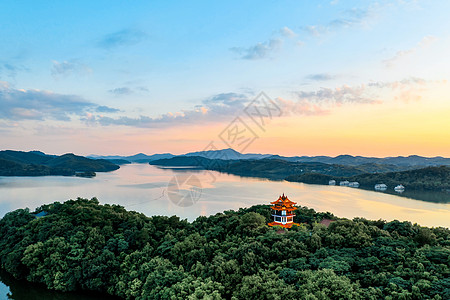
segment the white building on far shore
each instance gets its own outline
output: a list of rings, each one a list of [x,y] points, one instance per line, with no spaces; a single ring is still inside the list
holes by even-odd
[[[387,189],[387,185],[385,184],[376,184],[374,188],[376,189],[374,190],[378,190],[385,191]]]
[[[357,188],[360,186],[359,182],[350,182],[348,186],[350,187]]]

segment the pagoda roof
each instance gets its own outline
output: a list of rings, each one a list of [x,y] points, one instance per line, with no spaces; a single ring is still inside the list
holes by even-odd
[[[278,198],[278,200],[270,203],[272,204],[286,206],[291,206],[296,204],[296,202],[294,202],[288,199],[288,197],[284,195],[284,192],[283,195]]]

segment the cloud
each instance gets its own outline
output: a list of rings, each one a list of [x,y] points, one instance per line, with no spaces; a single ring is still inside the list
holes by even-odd
[[[307,80],[318,81],[327,81],[332,80],[338,78],[336,77],[338,76],[327,73],[319,73],[315,74],[312,74],[308,75],[305,77]]]
[[[302,29],[309,34],[313,36],[317,37],[323,34],[328,32],[328,28],[323,26],[317,25],[309,25],[302,27]]]
[[[28,69],[22,66],[19,66],[13,63],[9,62],[1,62],[0,60],[0,79],[2,75],[8,78],[15,78],[18,72],[23,71],[27,71]]]
[[[365,24],[370,17],[374,16],[375,12],[373,6],[366,9],[356,8],[349,9],[344,11],[341,16],[329,22],[328,27],[333,28],[339,28],[344,27],[346,28],[359,25]]]
[[[241,47],[234,47],[230,49],[239,55],[241,59],[251,60],[255,60],[267,58],[274,52],[278,50],[281,46],[283,42],[280,38],[274,38],[262,43],[260,42],[254,45],[247,48]]]
[[[365,85],[355,86],[351,87],[351,86],[344,85],[336,88],[321,88],[316,91],[299,91],[294,93],[298,99],[302,101],[306,101],[309,103],[329,104],[333,104],[340,105],[346,103],[379,103],[378,99],[371,97],[366,93],[367,90]]]
[[[392,57],[382,61],[382,62],[385,66],[385,67],[389,68],[393,67],[396,63],[404,58],[413,54],[417,51],[419,50],[427,47],[433,43],[437,40],[437,38],[432,36],[425,36],[422,40],[417,43],[417,45],[411,48],[410,49],[397,51],[395,55]]]
[[[299,91],[293,92],[294,96],[300,101],[331,107],[335,105],[338,106],[345,104],[379,104],[383,102],[381,99],[389,99],[406,101],[417,100],[421,100],[421,93],[426,90],[429,84],[439,83],[440,82],[427,81],[420,78],[411,77],[399,81],[383,82],[374,82],[353,86],[344,85],[340,87],[332,88],[321,88],[315,91]]]
[[[310,101],[300,99],[296,101],[284,99],[279,97],[274,100],[280,108],[284,115],[305,115],[309,116],[314,115],[324,115],[329,113],[329,109],[322,107],[318,104],[309,102]]]
[[[117,96],[129,95],[133,93],[133,92],[130,88],[126,87],[118,87],[120,88],[116,88],[109,90],[108,91],[108,92],[113,94]]]
[[[383,82],[373,82],[352,86],[344,85],[333,88],[322,88],[310,91],[292,91],[293,99],[286,99],[279,97],[272,100],[281,110],[283,115],[298,115],[309,116],[330,114],[334,108],[345,105],[374,105],[383,103],[387,99],[408,101],[421,99],[421,94],[431,82],[418,78],[411,77],[399,81]],[[252,102],[254,95],[246,93],[237,93],[231,92],[217,94],[205,99],[198,105],[190,109],[174,113],[170,112],[156,117],[142,115],[134,117],[124,115],[115,117],[99,115],[88,113],[82,120],[91,125],[112,126],[126,126],[146,128],[158,128],[172,126],[178,126],[186,124],[196,124],[229,121],[238,116],[242,116],[246,107]],[[323,74],[313,74],[312,77],[328,77]]]
[[[297,35],[293,30],[286,26],[274,32],[273,37],[264,42],[259,42],[254,45],[247,47],[233,47],[229,49],[238,55],[240,59],[251,60],[257,60],[269,58],[281,48],[283,44],[287,39],[291,39],[296,37]],[[295,43],[299,46],[304,44],[300,42]]]
[[[104,106],[99,106],[96,104],[88,101],[79,96],[58,94],[53,92],[30,89],[28,90],[11,88],[7,83],[0,82],[0,119],[13,121],[28,120],[41,120],[50,119],[64,121],[70,121],[72,116],[84,116],[86,112],[93,111],[115,112],[115,109]]]
[[[285,26],[286,27],[281,28],[279,31],[282,36],[287,37],[294,37],[298,35],[291,29]]]
[[[178,126],[184,124],[194,124],[199,123],[228,121],[235,117],[243,114],[246,107],[252,102],[253,98],[245,94],[235,93],[231,92],[218,94],[203,100],[201,105],[197,105],[191,110],[184,110],[180,112],[172,113],[167,113],[155,118],[143,115],[136,117],[121,116],[115,118],[89,114],[85,121],[90,124],[98,124],[104,126],[128,126],[145,128],[149,128],[169,126]],[[323,115],[328,113],[329,109],[320,105],[319,103],[314,103],[307,99],[289,100],[281,98],[276,98],[272,100],[283,111],[283,115]]]
[[[308,25],[301,27],[302,30],[311,35],[315,37],[318,37],[343,28],[347,28],[364,25],[368,23],[368,21],[376,15],[376,6],[373,5],[365,9],[359,8],[354,8],[346,10],[340,13],[338,17],[332,20],[327,23],[323,24]]]
[[[429,83],[435,83],[432,81],[428,81],[424,79],[415,77],[410,77],[399,81],[385,82],[371,82],[367,85],[370,87],[385,88],[389,88],[393,90],[400,89],[408,88],[414,86],[424,86],[428,84]]]
[[[203,100],[201,104],[196,106],[192,109],[174,113],[170,112],[154,118],[147,116],[132,117],[122,116],[115,118],[97,115],[98,116],[91,115],[83,120],[92,125],[96,123],[104,126],[117,125],[139,127],[145,127],[167,126],[201,122],[213,122],[227,120],[232,116],[236,116],[242,112],[245,107],[250,101],[249,97],[244,94],[232,93],[221,93]]]
[[[143,86],[128,87],[124,86],[125,87],[120,87],[108,90],[108,92],[116,96],[123,96],[130,95],[135,93],[142,94],[146,94],[150,92],[149,89]]]
[[[107,49],[111,49],[123,46],[129,46],[134,45],[142,41],[146,37],[145,33],[139,30],[131,29],[123,29],[123,30],[108,34],[104,36],[98,41],[97,45],[102,48]]]
[[[103,113],[113,113],[120,112],[120,110],[115,108],[113,108],[106,106],[97,106],[95,109],[96,112]]]
[[[151,91],[146,87],[142,86],[140,86],[136,88],[138,91],[147,93]]]
[[[446,84],[446,81],[441,81],[425,80],[421,78],[411,77],[399,81],[387,82],[372,82],[367,85],[370,87],[375,87],[379,89],[387,89],[394,93],[393,95],[393,99],[402,101],[408,103],[412,101],[420,101],[422,98],[422,93],[428,89],[433,85],[439,85]]]
[[[86,65],[75,62],[64,61],[60,62],[54,60],[53,62],[52,60],[51,74],[53,77],[57,79],[62,77],[66,77],[70,75],[72,75],[76,73],[90,73],[92,70],[88,67]]]

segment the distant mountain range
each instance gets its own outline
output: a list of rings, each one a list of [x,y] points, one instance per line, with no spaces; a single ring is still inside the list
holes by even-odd
[[[319,173],[334,176],[353,176],[368,173],[377,173],[396,172],[432,166],[450,165],[450,158],[436,157],[431,158],[414,155],[406,157],[390,157],[382,158],[342,155],[336,157],[322,156],[296,156],[290,157],[268,154],[259,154],[255,153],[243,154],[231,149],[222,149],[187,153],[183,155],[177,155],[166,153],[149,155],[142,153],[130,156],[111,155],[107,156],[91,155],[87,157],[78,156],[70,153],[59,156],[46,154],[40,151],[25,152],[8,150],[0,152],[0,176],[12,176],[67,175],[72,175],[78,172],[100,172],[116,170],[121,164],[134,163],[149,163],[157,165],[188,166],[194,166],[201,167],[214,165],[222,171],[225,167],[229,171],[238,175],[253,176],[282,179],[289,175],[300,174],[307,172]]]
[[[103,156],[93,155],[87,156],[94,159],[123,160],[128,162],[145,163],[162,159],[166,159],[185,156],[192,157],[202,157],[210,159],[233,160],[247,160],[274,159],[292,162],[313,162],[329,164],[335,164],[351,166],[359,166],[363,165],[367,167],[374,166],[377,168],[382,165],[388,166],[386,171],[397,171],[420,167],[446,165],[450,165],[450,158],[438,157],[425,157],[414,155],[406,157],[402,156],[381,158],[345,155],[340,155],[335,157],[325,156],[295,156],[289,157],[270,154],[258,154],[254,153],[244,154],[238,152],[230,148],[226,149],[192,152],[181,155],[176,155],[168,153],[148,155],[141,153],[131,156]],[[391,166],[404,167],[397,170]]]
[[[130,156],[119,156],[115,155],[109,156],[91,155],[87,156],[88,158],[95,159],[103,159],[111,161],[118,161],[120,165],[121,164],[128,163],[148,163],[148,162],[160,159],[171,158],[177,155],[175,155],[168,153],[159,154],[147,155],[143,153],[138,153],[138,154]]]
[[[75,155],[70,153],[59,156],[53,155],[48,155],[39,151],[33,151],[27,152],[7,150],[5,151],[0,151],[0,176],[33,176],[56,175],[72,176],[78,173],[89,173],[89,176],[93,176],[93,172],[105,172],[119,169],[119,166],[106,160],[97,160]]]

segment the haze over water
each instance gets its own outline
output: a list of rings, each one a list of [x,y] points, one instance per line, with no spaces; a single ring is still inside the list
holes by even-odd
[[[106,173],[98,173],[96,178],[86,178],[55,176],[39,177],[0,177],[0,217],[12,210],[28,207],[32,210],[41,205],[81,197],[88,198],[97,197],[102,204],[119,204],[130,210],[141,212],[148,216],[159,215],[175,215],[192,221],[199,216],[205,216],[231,209],[235,210],[257,204],[268,204],[276,199],[281,193],[285,193],[293,201],[302,206],[306,206],[317,211],[329,211],[339,217],[377,219],[408,221],[426,226],[439,226],[450,227],[450,204],[433,203],[382,193],[345,187],[313,185],[242,177],[214,172],[162,169],[145,164],[122,165],[118,171]],[[191,206],[183,207],[175,203],[182,198],[173,198],[178,190],[174,188],[174,175],[179,179],[179,193]],[[195,179],[194,184],[200,187],[192,191],[189,180],[184,185],[180,182],[189,178]]]

